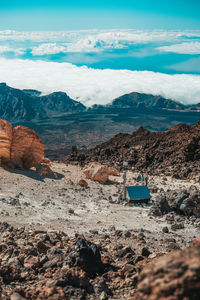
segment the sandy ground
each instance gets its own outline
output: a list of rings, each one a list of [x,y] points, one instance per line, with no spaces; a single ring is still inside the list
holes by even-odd
[[[30,227],[34,226],[38,228],[50,230],[61,230],[71,235],[75,233],[87,233],[91,230],[96,230],[101,233],[109,231],[109,227],[114,225],[116,229],[123,230],[139,230],[143,229],[147,230],[152,237],[163,235],[162,230],[164,226],[170,226],[166,222],[165,217],[157,218],[148,216],[149,208],[144,208],[125,206],[121,204],[113,204],[108,201],[111,196],[113,200],[117,200],[122,189],[122,176],[118,177],[111,177],[113,183],[104,185],[88,180],[89,188],[80,187],[77,183],[81,178],[85,179],[80,167],[73,165],[66,165],[62,163],[53,163],[51,168],[59,174],[59,179],[40,178],[34,170],[26,171],[22,171],[16,170],[11,172],[0,168],[0,222],[5,221],[15,225]],[[152,194],[152,199],[161,192],[161,189],[170,190],[181,187],[188,187],[195,184],[200,189],[200,184],[192,181],[186,181],[176,180],[169,177],[156,176],[149,178],[149,184],[158,187],[158,193]],[[169,236],[176,236],[185,245],[196,237],[200,235],[199,230],[188,222],[184,229],[169,233]],[[127,174],[127,184],[136,184],[135,178],[139,175],[130,171]]]

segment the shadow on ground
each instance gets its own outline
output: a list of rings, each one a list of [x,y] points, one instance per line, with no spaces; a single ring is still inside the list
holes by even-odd
[[[32,170],[17,169],[13,169],[6,167],[3,168],[11,173],[19,174],[30,178],[34,180],[41,181],[39,182],[44,182],[44,179],[47,178],[56,180],[60,180],[60,179],[64,178],[64,175],[60,173],[54,172],[54,176],[47,176],[43,177],[38,174],[35,170],[31,169]]]

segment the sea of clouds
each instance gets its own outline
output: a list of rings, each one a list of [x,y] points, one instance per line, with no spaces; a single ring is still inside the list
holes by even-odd
[[[157,72],[147,71],[132,71],[124,69],[119,70],[107,69],[96,69],[87,67],[86,56],[85,57],[85,66],[78,66],[67,61],[71,54],[98,53],[103,57],[109,54],[112,60],[112,55],[111,51],[118,49],[126,49],[133,46],[150,45],[150,48],[145,48],[145,55],[155,55],[154,51],[159,55],[165,55],[165,53],[176,53],[180,55],[188,54],[192,59],[198,60],[200,56],[191,56],[200,54],[200,30],[191,31],[173,31],[155,30],[151,31],[137,30],[95,30],[73,31],[44,31],[22,32],[7,30],[0,32],[0,82],[5,82],[12,87],[37,89],[46,94],[56,91],[65,91],[71,98],[78,99],[88,106],[95,104],[105,104],[110,102],[115,98],[121,95],[135,91],[157,95],[176,100],[185,104],[200,103],[200,76],[189,74],[177,74],[171,75]],[[51,55],[61,54],[66,55],[64,61],[60,62],[54,62]],[[129,55],[137,56],[136,49],[132,49]]]
[[[0,53],[4,53],[13,52],[17,54],[21,54],[27,52],[25,51],[30,50],[33,56],[41,56],[51,54],[63,53],[90,52],[97,52],[112,49],[121,49],[126,48],[131,45],[135,45],[151,43],[164,43],[164,46],[158,47],[156,49],[162,52],[172,52],[190,54],[200,54],[200,34],[200,30],[181,31],[175,30],[176,31],[155,30],[151,31],[137,30],[128,30],[91,30],[69,31],[43,31],[21,32],[8,30],[0,31]],[[195,42],[191,39],[199,39]]]
[[[60,63],[36,60],[36,61],[29,60],[0,58],[0,82],[5,82],[10,86],[22,89],[27,88],[36,89],[40,91],[44,94],[48,94],[52,92],[59,91],[66,92],[71,98],[79,100],[88,106],[95,104],[105,104],[109,103],[115,98],[121,95],[135,91],[145,93],[149,93],[173,99],[185,104],[200,103],[200,76],[196,75],[184,74],[171,75],[147,71],[112,70],[108,69],[101,70],[89,68],[85,66],[79,67],[75,65],[67,63]]]

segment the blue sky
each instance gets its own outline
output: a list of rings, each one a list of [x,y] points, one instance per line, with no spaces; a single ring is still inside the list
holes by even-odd
[[[0,29],[27,30],[75,30],[86,29],[125,28],[148,29],[199,29],[200,25],[200,0],[170,0],[166,1],[154,0],[108,0],[97,0],[93,1],[83,0],[59,0],[55,1],[47,0],[30,0],[26,1],[18,0],[0,0]]]

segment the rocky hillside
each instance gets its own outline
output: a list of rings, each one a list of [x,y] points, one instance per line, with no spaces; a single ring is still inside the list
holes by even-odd
[[[9,121],[28,121],[38,119],[42,120],[51,118],[59,114],[75,112],[79,112],[86,109],[84,105],[76,101],[71,99],[66,93],[60,92],[56,92],[46,96],[41,96],[39,91],[31,90],[21,90],[12,88],[8,86],[4,83],[0,83],[0,118],[5,119]]]
[[[77,156],[77,160],[86,162],[91,161],[96,161],[114,166],[122,167],[124,161],[128,161],[129,168],[133,168],[137,170],[146,171],[153,174],[157,174],[164,173],[169,175],[173,175],[177,177],[186,178],[191,176],[200,174],[200,121],[195,125],[191,126],[184,124],[174,126],[162,132],[153,132],[141,127],[136,131],[131,134],[118,134],[107,142],[97,146],[94,148],[88,151],[83,155],[81,154]]]

